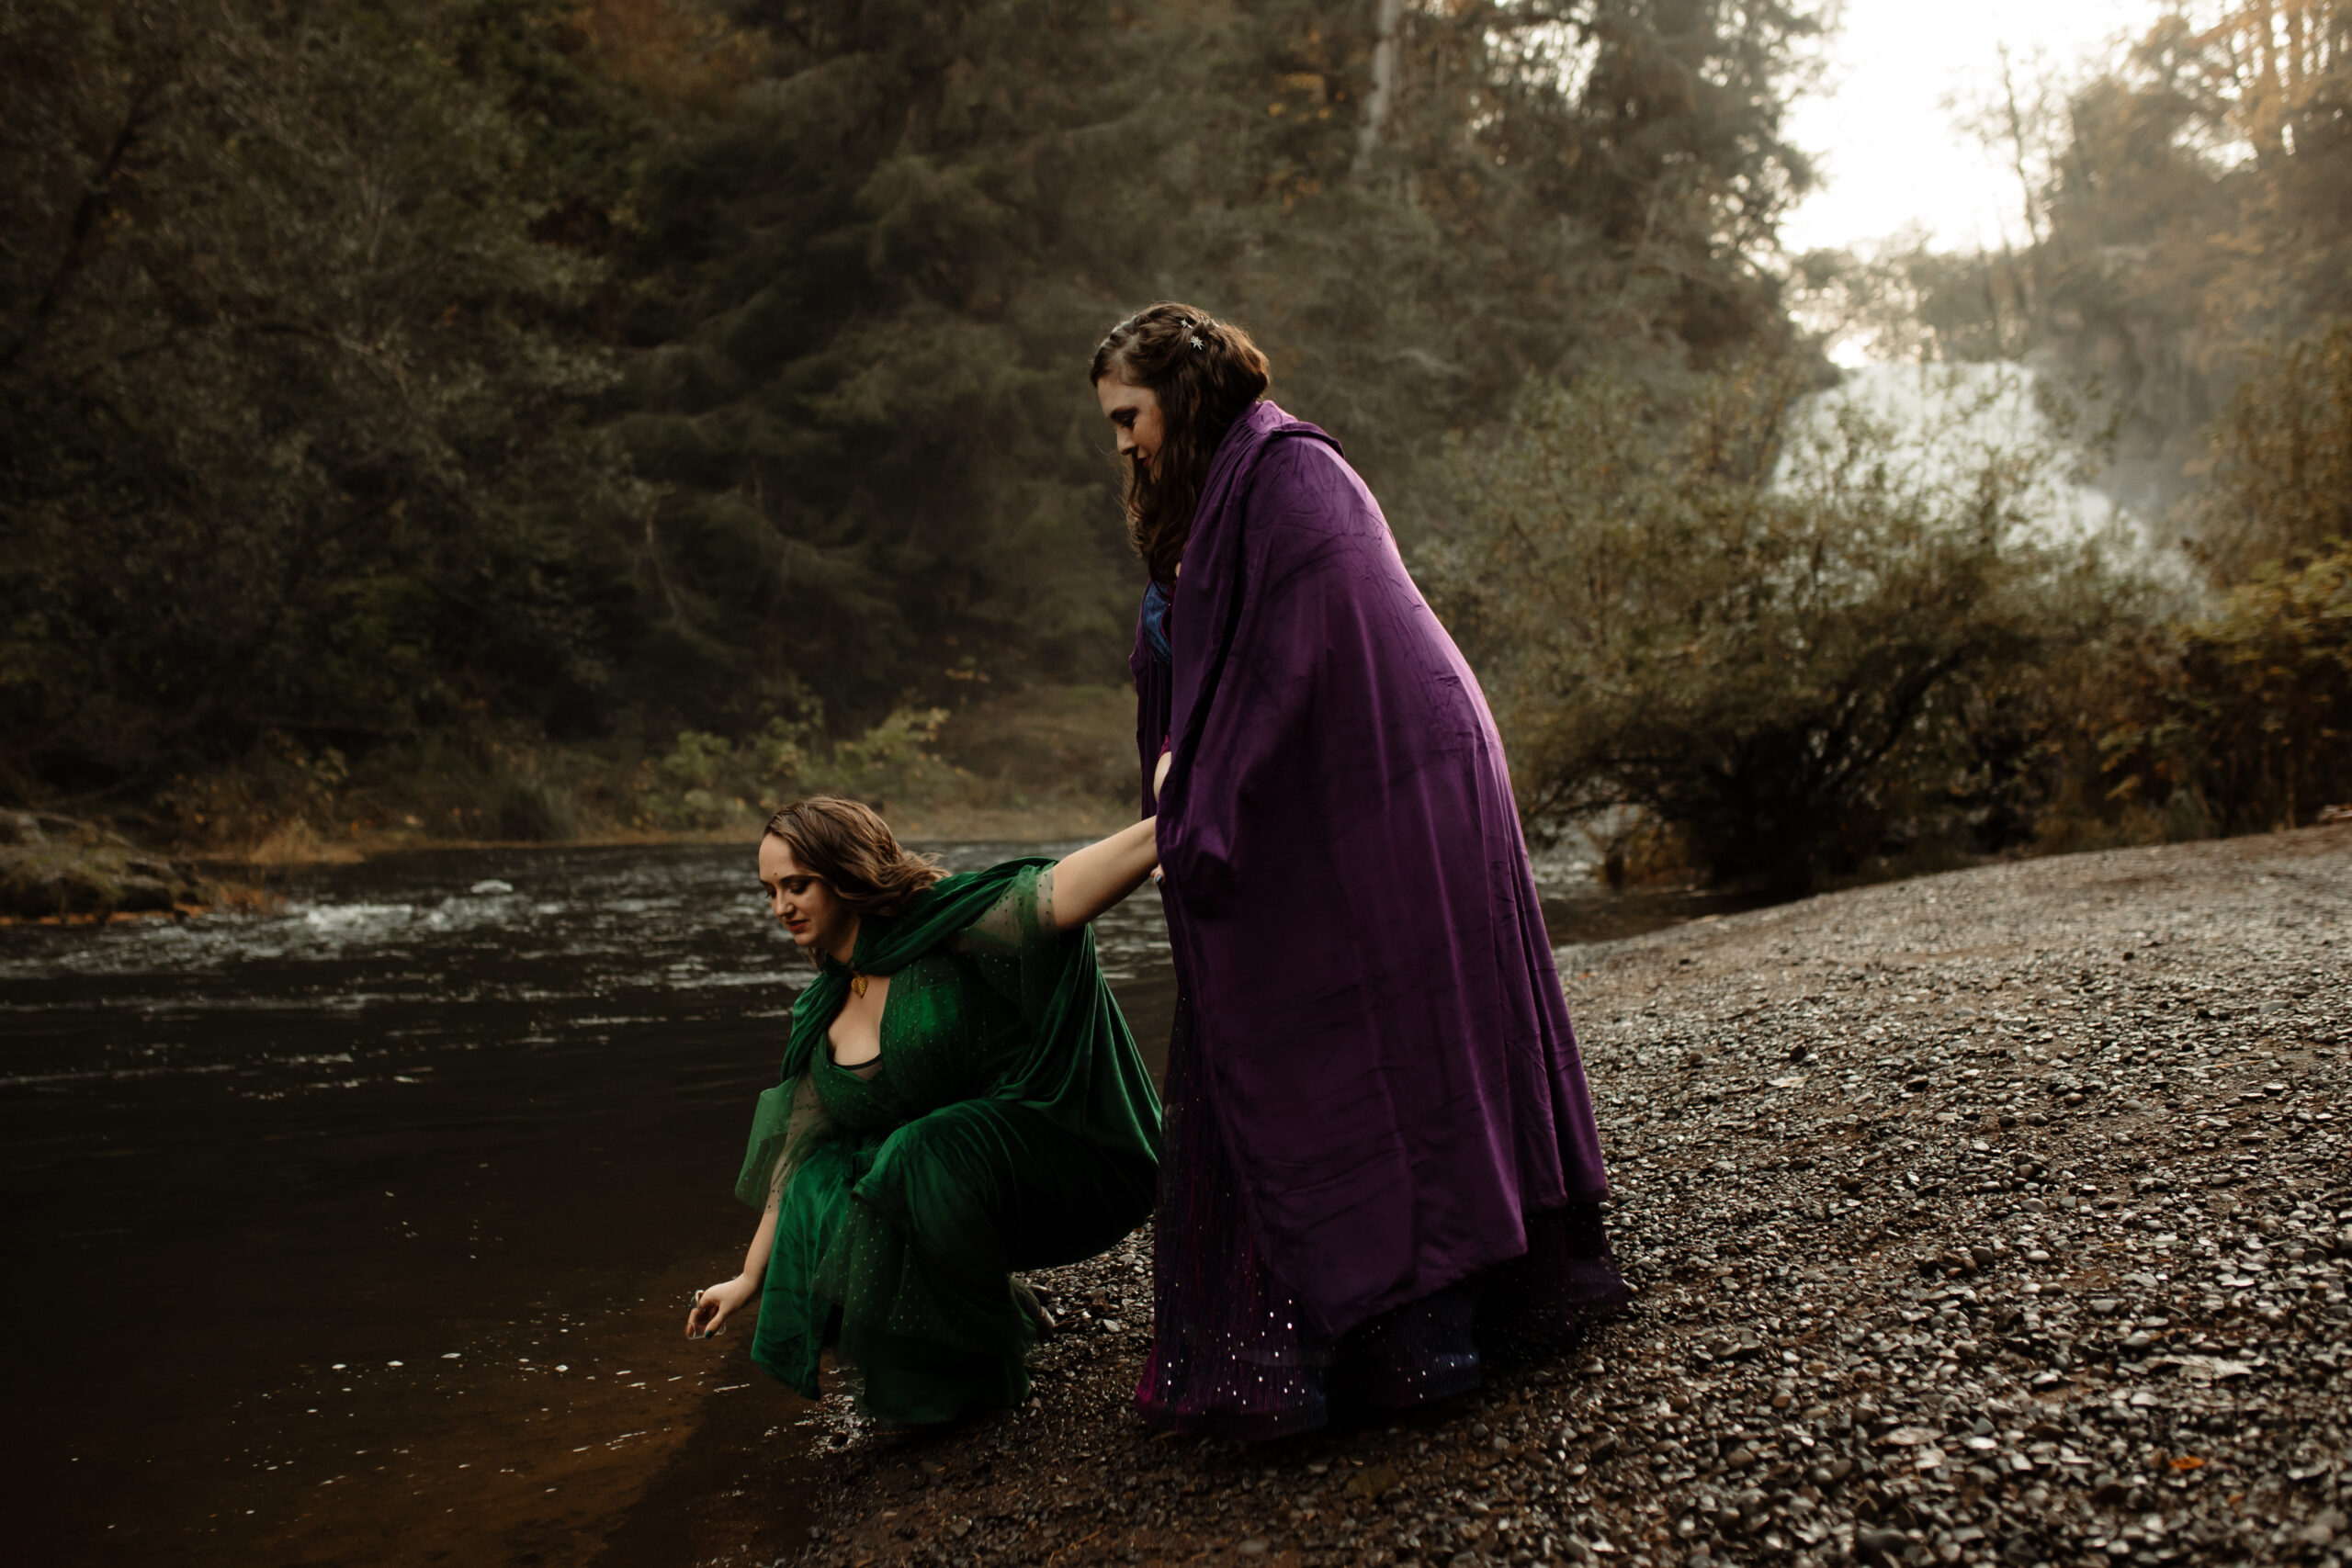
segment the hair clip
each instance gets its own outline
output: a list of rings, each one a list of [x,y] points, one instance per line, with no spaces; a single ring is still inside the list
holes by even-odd
[[[1193,335],[1189,338],[1190,346],[1196,351],[1204,347],[1203,340],[1197,335]]]

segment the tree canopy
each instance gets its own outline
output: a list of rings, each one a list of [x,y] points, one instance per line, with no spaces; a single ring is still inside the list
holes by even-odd
[[[593,412],[617,374],[612,355],[571,324],[597,281],[594,264],[533,233],[561,186],[544,133],[516,109],[530,89],[506,33],[517,13],[500,6],[12,3],[0,17],[11,111],[0,159],[1,416],[10,434],[0,468],[0,732],[15,766],[54,780],[139,779],[248,747],[271,730],[360,744],[486,706],[550,727],[579,722],[618,688],[616,662],[634,616],[613,547],[636,482]]]
[[[1951,360],[2032,359],[2058,369],[2109,412],[2117,435],[2110,485],[2148,515],[2164,513],[2186,499],[2208,464],[2207,428],[2225,412],[2253,358],[2352,312],[2352,6],[2336,0],[2164,0],[2155,20],[2127,50],[2079,74],[2016,73],[1980,96],[1973,118],[1990,150],[2018,174],[2018,207],[2002,249],[1968,254],[1908,243],[1871,258],[1810,257],[1802,271],[1872,329],[1885,348]]]
[[[1426,470],[1447,432],[1497,419],[1524,377],[1600,358],[1679,369],[1783,329],[1761,250],[1805,169],[1777,132],[1807,20],[1793,11],[1682,0],[1415,7],[1291,1],[1238,11],[1057,0],[879,6],[844,1],[743,8],[771,50],[727,122],[679,147],[650,175],[632,257],[643,282],[626,439],[663,498],[647,523],[662,599],[660,648],[681,692],[732,691],[734,706],[696,716],[725,728],[805,688],[868,714],[907,690],[940,696],[955,682],[1116,669],[1134,592],[1110,497],[1107,443],[1080,367],[1114,321],[1153,298],[1182,297],[1248,325],[1274,359],[1277,397],[1336,431],[1404,517],[1444,513]]]
[[[741,737],[816,713],[853,729],[907,702],[952,702],[986,682],[1114,678],[1135,581],[1081,367],[1111,322],[1151,298],[1182,296],[1247,324],[1274,355],[1278,396],[1338,432],[1408,528],[1447,525],[1444,439],[1500,419],[1524,377],[1596,365],[1671,378],[1786,333],[1764,248],[1807,171],[1779,131],[1815,24],[1803,7],[1687,0],[1139,7],[1101,0],[9,0],[0,12],[12,115],[0,155],[0,398],[12,436],[0,470],[0,729],[19,788],[105,787],[224,760],[272,735],[353,752],[438,728],[492,722],[554,736],[698,729]]]

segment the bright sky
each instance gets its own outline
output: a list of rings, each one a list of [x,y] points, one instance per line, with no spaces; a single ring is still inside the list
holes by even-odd
[[[1818,158],[1823,185],[1791,213],[1782,229],[1782,243],[1792,252],[1876,240],[1916,221],[1939,246],[1959,248],[1997,243],[2004,221],[2016,235],[2021,229],[2017,185],[1958,125],[1946,98],[1982,99],[1999,90],[1999,46],[2006,44],[2021,80],[2033,71],[2036,52],[2068,78],[2111,37],[2140,32],[2158,15],[2154,0],[1845,0],[1841,30],[1828,47],[1828,68],[1819,92],[1798,101],[1785,127],[1790,141]]]

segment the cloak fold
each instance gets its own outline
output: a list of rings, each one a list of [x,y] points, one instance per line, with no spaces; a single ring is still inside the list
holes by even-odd
[[[1137,637],[1138,746],[1147,810],[1155,805],[1172,942],[1225,1136],[1270,1267],[1329,1335],[1526,1251],[1525,1213],[1608,1195],[1590,1101],[1545,931],[1497,731],[1474,676],[1408,574],[1378,505],[1328,434],[1261,402],[1227,435],[1204,490],[1168,621],[1172,659],[1161,666]],[[1156,804],[1148,782],[1164,737],[1175,758]]]

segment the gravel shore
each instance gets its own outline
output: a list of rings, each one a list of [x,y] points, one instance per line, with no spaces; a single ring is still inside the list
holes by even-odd
[[[821,1520],[800,1560],[831,1563],[1889,1563],[2129,1564],[2352,1562],[2352,829],[2018,863],[1851,892],[1560,953],[1617,1187],[1611,1235],[1637,1297],[1629,1314],[1541,1357],[1490,1365],[1485,1391],[1409,1416],[1253,1448],[1154,1435],[1129,1408],[1148,1329],[1148,1235],[1090,1264],[1042,1276],[1066,1329],[1038,1352],[1035,1404],[910,1449],[876,1446],[834,1399],[823,1410]]]

